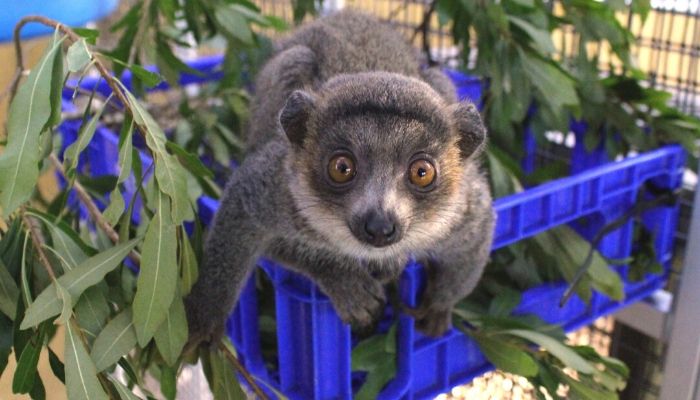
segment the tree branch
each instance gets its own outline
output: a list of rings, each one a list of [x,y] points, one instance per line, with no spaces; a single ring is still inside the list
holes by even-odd
[[[73,181],[73,187],[77,196],[86,207],[91,218],[107,235],[114,244],[119,243],[119,235],[104,219],[101,212],[97,206],[82,185],[76,180]],[[57,171],[68,181],[62,164],[54,154],[50,154],[48,157],[50,161]],[[140,266],[140,255],[132,250],[128,255],[130,259],[136,266]]]
[[[15,49],[17,56],[17,67],[20,72],[24,70],[23,61],[21,53],[20,36],[19,34],[22,27],[30,22],[37,22],[58,29],[63,33],[70,38],[71,41],[75,42],[80,40],[80,36],[74,32],[71,28],[61,24],[57,21],[38,15],[32,15],[22,18],[16,25],[14,31],[14,37]],[[91,54],[91,59],[102,77],[103,77],[124,108],[124,111],[133,119],[134,115],[133,110],[124,94],[121,90],[115,78],[109,72],[105,66],[95,54]],[[19,84],[19,78],[13,83],[10,95],[10,104],[15,95]],[[135,122],[135,126],[144,137],[148,129],[142,125]]]
[[[26,213],[26,208],[24,204],[20,208],[20,214],[23,221],[29,232],[32,241],[34,246],[38,253],[40,260],[44,266],[48,274],[52,281],[56,280],[54,272],[44,252],[43,253],[42,245],[35,230],[36,228],[28,217]]]
[[[239,361],[231,352],[228,348],[223,342],[219,342],[218,348],[223,352],[225,356],[233,366],[237,372],[241,375],[252,389],[257,397],[262,400],[270,400],[268,396],[262,390],[255,380],[255,378],[241,365]]]
[[[42,245],[35,231],[36,227],[32,223],[26,213],[26,208],[24,204],[20,208],[21,217],[29,232],[32,241],[42,263],[53,281],[57,280],[56,279],[54,272],[43,250]],[[67,323],[72,323],[83,345],[89,354],[90,348],[82,333],[82,329],[78,323],[74,315],[71,315],[71,320]],[[109,389],[107,382],[99,372],[97,376],[100,382],[110,399],[115,400]]]

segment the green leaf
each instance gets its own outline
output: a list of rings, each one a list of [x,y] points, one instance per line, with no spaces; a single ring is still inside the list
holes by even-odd
[[[545,349],[569,367],[584,374],[593,374],[594,368],[572,349],[566,345],[544,334],[538,332],[525,330],[511,330],[504,332],[525,339]]]
[[[66,149],[64,155],[64,166],[67,178],[72,178],[78,165],[79,158],[79,154],[84,151],[91,140],[92,140],[101,116],[107,104],[111,100],[112,94],[108,98],[97,111],[91,120],[85,125],[81,126],[77,140]]]
[[[557,50],[552,41],[551,35],[549,31],[537,28],[525,19],[522,19],[512,15],[508,15],[508,20],[527,34],[532,40],[534,47],[546,54],[556,53]]]
[[[137,396],[129,389],[120,382],[117,379],[110,375],[109,377],[111,382],[113,383],[119,394],[121,400],[143,400]]]
[[[44,344],[45,330],[45,326],[40,326],[37,333],[23,349],[17,365],[13,379],[12,388],[12,392],[16,394],[19,393],[26,394],[33,388],[37,372],[37,367],[41,350]]]
[[[122,195],[118,187],[118,185],[110,194],[110,202],[108,207],[104,211],[102,216],[105,222],[107,222],[110,226],[114,227],[120,219],[124,212],[126,204]]]
[[[253,43],[253,38],[252,33],[245,17],[241,14],[239,10],[228,5],[223,4],[215,8],[214,13],[215,18],[219,25],[222,31],[231,37],[239,40],[245,44],[250,45]]]
[[[513,344],[471,331],[467,331],[476,341],[484,355],[498,368],[504,371],[518,375],[528,377],[536,376],[538,372],[538,365],[530,355]]]
[[[76,72],[87,65],[91,61],[92,57],[90,52],[87,47],[86,38],[82,38],[71,45],[68,50],[66,57],[69,71]]]
[[[189,170],[194,174],[199,177],[207,177],[213,180],[214,176],[213,172],[206,168],[198,156],[189,152],[181,147],[175,143],[168,141],[166,144],[167,148],[177,155],[183,158],[185,161]]]
[[[489,312],[490,315],[499,316],[508,316],[520,302],[522,297],[521,292],[517,290],[505,287],[499,294],[495,296],[490,305]]]
[[[145,133],[148,147],[154,152],[155,158],[155,175],[160,189],[170,197],[172,201],[172,219],[176,225],[180,225],[185,219],[191,220],[193,217],[187,194],[187,186],[184,170],[175,157],[167,152],[166,147],[167,140],[163,131],[148,112],[143,107],[131,93],[127,91],[126,94],[134,111],[134,121],[148,128]]]
[[[65,359],[67,397],[72,400],[80,400],[78,399],[93,400],[97,399],[104,400],[108,400],[108,397],[103,390],[96,376],[97,371],[85,348],[81,342],[72,323],[70,322],[66,324],[64,361]]]
[[[97,336],[105,325],[105,319],[110,315],[110,310],[102,290],[99,284],[85,290],[75,305],[75,315],[80,325],[84,332],[89,332],[93,338]]]
[[[597,389],[584,384],[561,372],[559,375],[569,387],[569,397],[575,400],[617,400],[618,398],[617,393],[605,390],[597,390]]]
[[[67,76],[64,76],[63,68],[64,66],[62,48],[55,53],[53,60],[53,65],[51,69],[51,84],[49,94],[49,101],[51,109],[51,113],[43,128],[44,131],[51,130],[52,127],[61,123],[62,101],[62,92]],[[53,45],[60,45],[65,38],[60,38],[56,33],[53,38]]]
[[[55,377],[61,381],[65,386],[65,367],[63,363],[49,346],[47,346],[48,351],[49,355],[49,363],[52,371]]]
[[[80,36],[80,37],[85,38],[86,42],[92,45],[96,45],[96,40],[99,36],[99,30],[84,28],[72,28],[73,31]]]
[[[188,337],[188,328],[182,296],[179,289],[176,284],[176,292],[173,300],[170,305],[165,321],[159,326],[154,335],[155,342],[161,354],[168,365],[174,367],[186,342]]]
[[[27,214],[41,220],[47,228],[51,236],[54,250],[59,254],[62,261],[65,261],[64,268],[68,271],[75,268],[91,256],[95,255],[98,252],[84,243],[78,236],[73,229],[64,222],[55,223],[53,217],[49,215],[32,209],[28,209]]]
[[[148,88],[152,88],[164,81],[163,77],[157,73],[149,71],[139,65],[134,64],[127,67],[133,74],[143,81],[143,82]]]
[[[19,289],[3,262],[0,258],[0,310],[11,319],[14,320],[17,308],[17,301],[19,298]],[[188,289],[188,293],[191,286],[191,284]],[[195,261],[195,269],[196,267],[196,259]],[[188,241],[187,245],[189,245]],[[196,281],[196,274],[195,279]]]
[[[0,177],[0,208],[2,208],[2,217],[6,219],[17,207],[28,200],[38,178],[39,172],[38,166],[39,158],[39,136],[44,129],[45,125],[52,115],[51,92],[46,88],[51,88],[54,60],[61,51],[61,42],[48,45],[42,57],[29,74],[25,82],[19,89],[10,107],[7,122],[7,143],[5,149],[0,155]],[[58,29],[54,37],[58,37]]]
[[[132,163],[133,151],[132,134],[133,136],[133,120],[127,116],[126,119],[122,125],[122,129],[120,133],[118,164],[120,171],[119,175],[117,179],[117,184],[110,195],[110,203],[103,213],[103,217],[112,227],[118,222],[125,209],[125,203],[122,195],[119,189],[118,184],[126,181],[130,175]]]
[[[212,391],[216,400],[244,400],[248,398],[243,391],[241,387],[236,374],[231,365],[221,353],[222,352],[218,351],[211,354],[211,364],[213,375],[214,387]]]
[[[533,85],[552,106],[553,109],[557,109],[565,105],[572,106],[578,106],[579,102],[573,80],[559,69],[548,62],[526,54],[522,54],[523,69],[528,76],[532,80]]]
[[[171,400],[175,400],[177,392],[176,380],[175,371],[171,368],[167,366],[163,366],[161,369],[161,392],[166,399]]]
[[[198,278],[198,263],[193,249],[184,227],[181,227],[180,259],[179,259],[182,282],[182,289],[183,295],[187,295]]]
[[[63,275],[58,280],[68,291],[73,299],[78,299],[85,290],[103,280],[104,276],[118,266],[127,255],[142,238],[137,238],[109,249],[86,260],[76,268]],[[57,297],[55,288],[52,284],[41,293],[28,309],[22,322],[21,329],[26,329],[60,313],[62,309],[61,300]]]
[[[165,320],[176,289],[178,279],[177,256],[177,245],[176,228],[170,216],[170,205],[166,196],[156,189],[156,207],[158,211],[148,227],[142,249],[142,260],[140,273],[138,278],[136,294],[133,301],[134,315],[134,324],[136,328],[139,344],[144,348],[160,324]]]
[[[133,349],[137,342],[136,337],[136,332],[133,323],[133,313],[131,309],[127,309],[119,314],[108,323],[94,342],[91,357],[94,362],[97,371],[99,372],[118,362],[123,355],[127,354]]]
[[[57,325],[60,324],[65,324],[69,320],[72,315],[73,302],[70,294],[64,286],[58,280],[53,283],[55,287],[56,295],[62,304],[62,310],[60,315],[58,319],[53,323]]]

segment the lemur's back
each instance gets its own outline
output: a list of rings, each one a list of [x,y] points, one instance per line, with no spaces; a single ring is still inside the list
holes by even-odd
[[[251,121],[255,121],[248,130],[248,139],[249,151],[255,151],[268,142],[282,137],[277,118],[287,99],[293,91],[302,88],[317,89],[332,77],[341,74],[380,71],[391,72],[413,77],[420,77],[420,66],[416,52],[409,46],[404,37],[374,16],[355,10],[343,10],[332,16],[314,21],[296,30],[294,35],[280,41],[275,58],[283,54],[284,59],[277,63],[268,63],[259,74],[256,84],[256,98],[253,104]]]
[[[344,10],[328,18],[318,20],[302,28],[292,37],[282,42],[281,47],[285,49],[297,45],[307,46],[316,54],[319,67],[318,74],[323,82],[338,74],[377,71],[393,72],[408,76],[418,76],[419,66],[414,49],[410,47],[402,35],[374,16],[354,10]]]

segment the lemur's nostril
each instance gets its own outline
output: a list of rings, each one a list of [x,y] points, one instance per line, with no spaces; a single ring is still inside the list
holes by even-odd
[[[365,240],[376,247],[382,247],[393,243],[397,236],[397,230],[394,220],[387,214],[379,212],[369,212],[364,219],[365,223],[364,224]]]

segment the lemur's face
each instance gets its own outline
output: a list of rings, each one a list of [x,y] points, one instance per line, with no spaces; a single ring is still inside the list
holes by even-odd
[[[398,82],[394,80],[379,80],[363,86],[368,93],[358,93],[358,85],[337,85],[308,99],[311,108],[305,108],[306,116],[303,138],[294,146],[294,128],[283,114],[283,125],[293,144],[289,159],[290,185],[297,207],[306,221],[332,245],[346,254],[363,259],[382,259],[427,249],[444,237],[468,205],[461,189],[463,183],[465,157],[460,145],[461,137],[453,117],[453,107],[442,104],[433,92],[406,78]]]

